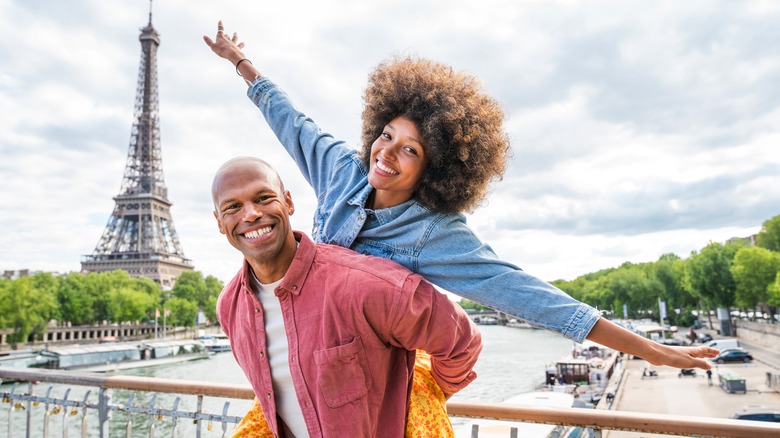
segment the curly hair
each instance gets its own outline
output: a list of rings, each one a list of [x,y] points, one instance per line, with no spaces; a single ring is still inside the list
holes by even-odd
[[[369,168],[371,147],[389,121],[402,115],[414,122],[430,158],[428,166],[424,171],[415,193],[416,200],[433,212],[472,212],[487,196],[490,183],[495,180],[501,180],[511,153],[508,137],[503,130],[504,113],[496,100],[486,94],[475,77],[463,72],[456,72],[450,67],[434,61],[410,57],[395,58],[380,63],[370,75],[364,95],[364,108],[362,114],[362,159]]]

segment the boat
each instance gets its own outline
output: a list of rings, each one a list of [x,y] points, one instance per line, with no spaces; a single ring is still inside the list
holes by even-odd
[[[550,436],[562,436],[567,430],[567,426],[486,419],[470,419],[466,424],[454,426],[455,438],[469,438],[473,436],[472,431],[474,426],[478,426],[478,437],[483,438],[493,438],[514,436],[528,438],[546,438]],[[572,394],[563,392],[543,391],[536,391],[517,395],[502,402],[502,404],[531,406],[536,407],[576,407],[576,397]],[[517,434],[511,436],[511,429],[517,429]]]
[[[60,346],[48,348],[41,351],[40,355],[44,360],[31,366],[41,368],[103,372],[160,365],[204,358],[210,354],[201,343],[194,340],[158,340],[139,342],[123,342],[99,344]]]
[[[223,334],[203,334],[196,339],[202,343],[207,350],[217,353],[222,352],[228,352],[232,351],[231,345],[227,335]]]
[[[528,329],[539,329],[539,328],[532,325],[525,321],[514,318],[511,318],[506,324],[507,327],[519,328]]]

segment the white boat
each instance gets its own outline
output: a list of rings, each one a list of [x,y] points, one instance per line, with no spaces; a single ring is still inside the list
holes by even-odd
[[[547,438],[557,431],[563,436],[564,426],[544,424],[484,419],[471,419],[468,423],[454,428],[455,438],[471,438],[474,425],[478,426],[478,437],[483,438],[505,438],[510,436],[512,427],[517,430],[516,437],[531,438]],[[543,391],[537,391],[518,395],[504,401],[503,403],[536,407],[574,407],[576,398],[571,394],[563,392]]]
[[[43,368],[102,372],[145,367],[205,358],[211,353],[205,350],[202,344],[194,340],[158,340],[154,341],[76,345],[53,347],[42,350],[40,354],[45,361],[32,366]]]
[[[202,343],[205,347],[208,350],[216,353],[221,352],[228,352],[232,351],[231,345],[229,340],[227,336],[223,334],[204,334],[198,337],[198,341]]]

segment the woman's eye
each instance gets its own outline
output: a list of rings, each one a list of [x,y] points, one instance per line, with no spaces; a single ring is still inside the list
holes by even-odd
[[[391,138],[390,134],[385,132],[384,131],[381,135],[381,137],[387,140],[390,140]]]
[[[416,149],[415,149],[411,147],[406,147],[405,149],[410,153],[416,156],[419,155]]]

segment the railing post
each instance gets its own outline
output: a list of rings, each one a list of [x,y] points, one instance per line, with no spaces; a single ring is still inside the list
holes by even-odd
[[[83,404],[83,409],[81,425],[81,434],[82,438],[87,438],[87,424],[88,402],[88,398],[90,394],[91,390],[88,390],[85,394]]]
[[[67,407],[64,403],[62,409],[63,409],[62,430],[62,436],[63,438],[67,438],[68,436],[67,425],[67,417],[71,414],[67,411]],[[68,398],[70,392],[70,388],[67,388],[65,393],[63,397],[63,402],[66,402]]]
[[[128,410],[127,413],[128,420],[126,426],[126,437],[128,438],[132,438],[132,412]],[[135,394],[131,393],[128,399],[127,406],[132,406]]]
[[[100,438],[109,438],[109,418],[110,412],[108,407],[110,402],[110,396],[106,388],[101,387],[99,391],[98,408],[98,417],[100,434]]]
[[[473,424],[472,427],[471,434],[471,438],[478,438],[479,434],[479,425],[477,424]]]
[[[49,402],[48,402],[52,389],[50,385],[46,392],[45,398],[46,400],[45,404],[43,430],[43,438],[49,438],[49,419],[50,415],[49,408]]]
[[[26,414],[26,437],[29,438],[31,433],[32,413],[32,402],[29,398],[27,401]],[[30,395],[34,395],[33,391],[34,387],[33,382],[29,382],[28,387],[28,392]]]
[[[171,436],[174,437],[176,436],[177,422],[178,418],[175,416],[173,416],[172,423],[172,431]],[[178,405],[180,401],[180,397],[176,397],[173,404],[172,411],[173,412],[177,411]]]
[[[10,398],[6,399],[4,398],[3,402],[8,402],[9,404],[8,419],[7,424],[8,422],[8,427],[7,436],[10,437],[12,436],[13,416],[14,404]],[[17,387],[18,383],[14,383],[11,389],[10,393],[13,394]]]
[[[223,409],[223,413],[222,414],[224,418],[228,415],[228,411],[230,403],[231,402],[225,402]],[[227,422],[223,420],[222,425],[222,432],[223,430],[222,438],[225,438],[227,435]]]
[[[199,414],[202,412],[203,404],[203,395],[198,395],[197,398],[197,404],[196,413]],[[201,423],[202,423],[200,419],[196,420],[196,438],[200,438],[201,436]]]
[[[155,426],[156,421],[156,416],[154,412],[154,407],[156,402],[157,394],[153,394],[151,398],[149,411],[150,415],[150,425],[149,436],[150,438],[154,438]]]

